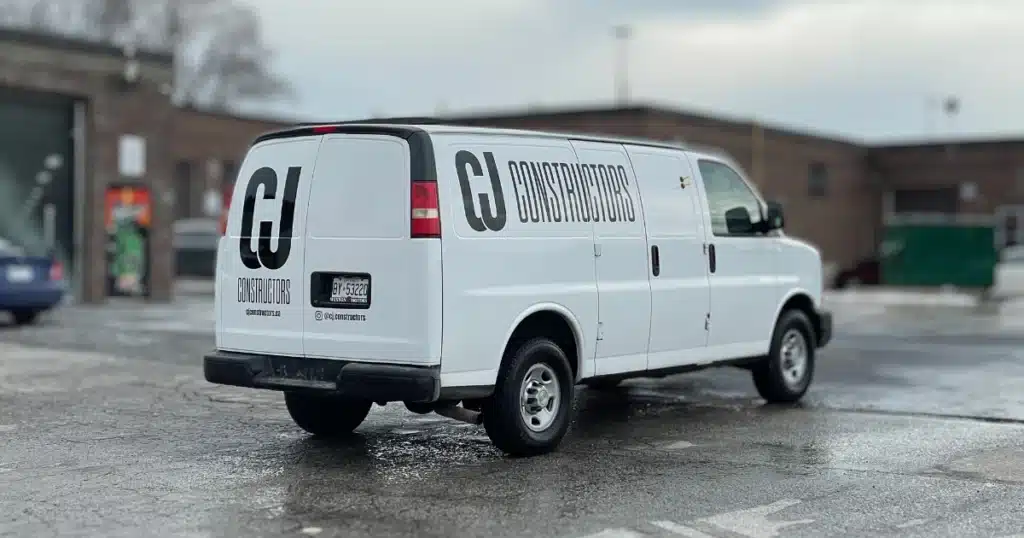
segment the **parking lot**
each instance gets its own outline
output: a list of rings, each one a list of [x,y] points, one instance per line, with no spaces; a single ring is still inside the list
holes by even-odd
[[[561,449],[553,455],[515,461],[497,453],[481,429],[432,415],[412,415],[399,405],[377,408],[350,441],[331,443],[309,440],[287,417],[280,394],[216,386],[203,382],[200,356],[213,345],[210,299],[196,296],[170,305],[111,304],[100,307],[67,306],[36,327],[0,329],[0,536],[483,536],[748,538],[846,536],[1014,536],[1024,529],[1024,333],[1013,315],[983,315],[965,308],[867,307],[837,302],[837,338],[820,356],[816,380],[804,404],[797,408],[765,407],[756,397],[747,373],[724,369],[654,381],[636,380],[610,391],[578,390],[576,422]]]

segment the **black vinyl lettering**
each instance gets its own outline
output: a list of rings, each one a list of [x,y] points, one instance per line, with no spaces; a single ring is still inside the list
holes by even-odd
[[[580,202],[585,211],[585,222],[597,222],[598,216],[595,212],[590,187],[590,169],[586,164],[580,164],[578,171],[578,178],[580,186],[580,191],[582,195]]]
[[[575,213],[570,208],[569,202],[571,201],[571,197],[567,197],[567,187],[571,186],[570,179],[569,165],[565,163],[553,163],[557,165],[559,191],[561,198],[561,202],[565,215],[565,220],[575,222],[577,221]]]
[[[547,196],[547,190],[544,183],[544,174],[543,169],[544,163],[530,162],[531,174],[533,176],[536,187],[536,192],[538,196],[538,210],[540,214],[540,220],[543,222],[550,222],[551,218],[551,214],[550,203]]]
[[[455,157],[455,164],[460,186],[460,190],[464,208],[464,213],[468,224],[474,231],[483,232],[488,229],[481,217],[477,215],[475,206],[472,196],[472,192],[467,167],[469,167],[473,175],[477,177],[482,176],[483,171],[480,163],[474,154],[466,150],[459,150]]]
[[[541,212],[536,192],[536,181],[533,176],[533,170],[529,162],[525,161],[520,161],[520,169],[522,173],[527,187],[526,191],[528,202],[527,211],[530,222],[536,223],[540,221],[540,214]]]
[[[301,173],[301,167],[288,167],[283,193],[279,227],[277,251],[272,250],[271,245],[273,223],[269,221],[260,221],[256,252],[251,247],[257,190],[263,186],[263,200],[273,200],[277,197],[278,175],[272,168],[263,167],[256,170],[250,178],[244,196],[239,244],[240,259],[246,267],[253,270],[264,268],[271,270],[281,269],[290,255],[295,213],[295,205],[299,180]]]
[[[614,204],[611,194],[611,187],[608,167],[604,165],[598,165],[598,179],[600,187],[601,196],[606,212],[607,218],[609,222],[616,222],[619,220],[618,215],[618,211]]]
[[[498,169],[492,152],[484,152],[484,156],[485,162],[488,172],[494,203],[493,211],[487,195],[483,193],[479,194],[479,199],[484,222],[490,230],[496,232],[502,230],[505,226],[507,222],[507,216],[503,190]]]
[[[239,277],[237,283],[237,299],[239,303],[260,304],[270,304],[287,305],[291,303],[290,285],[291,279],[249,277]]]
[[[580,202],[580,189],[578,179],[578,172],[579,168],[577,164],[568,165],[569,172],[566,181],[566,191],[571,211],[574,216],[574,220],[578,222],[589,222],[589,218],[585,218],[582,211],[582,205]]]
[[[528,216],[526,212],[526,206],[529,202],[526,193],[526,183],[520,171],[519,165],[514,161],[509,161],[508,164],[512,184],[516,201],[517,212],[520,222],[524,223],[528,222]],[[522,192],[520,189],[520,183],[522,186]]]
[[[549,163],[545,162],[542,167],[544,175],[546,190],[550,198],[550,219],[557,223],[563,222],[561,206],[558,196],[558,190],[556,185],[557,177],[556,178],[558,163]]]
[[[598,178],[597,165],[592,164],[585,165],[587,172],[588,184],[592,189],[589,191],[593,208],[593,220],[596,222],[602,222],[606,221],[606,217],[602,203],[600,189],[598,183]]]
[[[616,167],[618,183],[625,198],[626,219],[630,222],[636,222],[636,212],[633,200],[630,193],[628,175],[624,166],[620,165]]]
[[[456,155],[456,166],[464,208],[464,213],[468,223],[473,230],[480,232],[488,230],[498,232],[506,226],[507,217],[503,189],[501,185],[499,172],[492,152],[483,153],[493,196],[483,193],[478,193],[478,198],[481,214],[477,215],[470,182],[470,171],[473,177],[483,177],[483,169],[478,158],[471,151],[461,150]],[[492,197],[494,202],[493,208],[491,202]]]

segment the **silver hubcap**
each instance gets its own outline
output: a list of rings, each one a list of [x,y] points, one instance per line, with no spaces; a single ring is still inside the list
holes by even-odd
[[[529,429],[535,432],[541,432],[547,429],[554,421],[560,407],[560,387],[558,379],[552,368],[545,364],[539,363],[532,366],[528,371],[524,379],[520,395],[520,408],[522,418]]]
[[[800,330],[792,329],[783,335],[781,350],[781,369],[784,382],[790,389],[798,389],[804,381],[808,364],[808,351],[806,338]]]

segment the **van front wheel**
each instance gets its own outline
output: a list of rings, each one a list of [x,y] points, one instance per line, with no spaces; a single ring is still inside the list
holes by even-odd
[[[316,436],[325,437],[336,437],[349,434],[363,422],[368,414],[372,405],[371,401],[354,399],[331,395],[325,395],[296,392],[285,392],[285,398],[286,406],[293,421],[302,429]]]
[[[769,403],[794,403],[800,400],[808,390],[814,375],[816,346],[811,323],[805,314],[798,310],[786,310],[780,317],[775,328],[768,356],[752,368],[752,375],[758,394]]]
[[[484,426],[490,439],[498,449],[512,456],[531,456],[551,452],[559,445],[569,428],[574,395],[574,382],[567,357],[559,346],[547,338],[533,338],[518,346],[503,362],[494,394],[483,405]]]

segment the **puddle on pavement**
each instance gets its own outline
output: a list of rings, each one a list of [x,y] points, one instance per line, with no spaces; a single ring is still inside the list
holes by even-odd
[[[1007,483],[1024,484],[1024,448],[1012,447],[974,454],[968,457],[959,459],[937,468],[939,473],[974,479]]]

